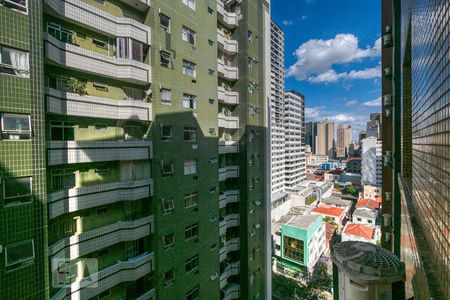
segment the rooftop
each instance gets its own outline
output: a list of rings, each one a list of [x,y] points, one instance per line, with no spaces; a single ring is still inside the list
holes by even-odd
[[[342,197],[334,196],[332,194],[332,196],[322,199],[321,202],[322,203],[330,205],[341,206],[351,206],[352,202],[351,200],[347,200],[340,198]]]
[[[337,169],[339,168],[335,169],[334,169],[328,172],[328,174],[334,174],[338,175],[343,173],[344,171],[341,169]]]
[[[320,214],[329,215],[337,217],[341,217],[343,215],[344,211],[344,209],[343,208],[331,207],[317,207],[313,209],[312,208],[312,212]]]
[[[371,218],[375,219],[377,214],[377,212],[373,210],[365,208],[358,208],[353,212],[353,216],[357,216],[367,218]]]
[[[361,224],[347,223],[343,231],[343,234],[345,234],[364,238],[365,239],[369,240],[373,239],[375,230],[375,228],[371,227]]]
[[[292,213],[288,213],[280,219],[277,223],[280,223],[292,226],[303,229],[308,229],[311,225],[315,223],[318,218],[320,218],[320,216],[316,215],[303,215]]]
[[[380,205],[380,203],[374,200],[368,199],[359,199],[357,202],[356,207],[358,208],[362,207],[366,207],[372,209],[379,209]]]

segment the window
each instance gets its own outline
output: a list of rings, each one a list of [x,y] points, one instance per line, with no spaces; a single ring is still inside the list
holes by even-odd
[[[142,43],[135,40],[131,40],[132,46],[132,55],[131,59],[135,61],[142,62],[144,62],[144,50],[143,45]]]
[[[361,218],[357,218],[357,221],[361,222],[363,220]]]
[[[31,139],[31,120],[29,115],[13,114],[6,113],[1,115],[1,134],[2,140],[26,140]]]
[[[168,198],[170,199],[163,199],[162,201],[164,213],[164,215],[167,215],[173,212],[174,208],[174,203],[172,198]]]
[[[124,139],[127,140],[141,140],[144,135],[143,130],[142,132],[142,127],[138,126],[130,125],[125,125],[123,126],[124,132]]]
[[[27,13],[27,5],[28,1],[26,0],[4,0],[0,1],[0,6],[2,6],[6,7],[10,9],[16,10],[20,12]]]
[[[184,127],[184,141],[186,141],[195,142],[197,139],[197,128],[195,127]]]
[[[34,240],[29,240],[5,246],[5,259],[6,267],[8,267],[26,262],[27,261],[34,259],[35,255],[34,246]]]
[[[172,135],[172,126],[170,125],[161,124],[161,139],[166,141],[171,139]]]
[[[47,77],[47,86],[50,88],[61,91],[66,91],[66,89],[68,78],[54,76],[52,75],[51,75]]]
[[[184,161],[184,175],[189,175],[196,174],[197,172],[197,161],[195,160],[188,160]]]
[[[124,99],[125,100],[138,100],[142,101],[144,98],[144,91],[141,89],[134,88],[130,87],[123,87]]]
[[[372,220],[368,220],[366,221],[370,224],[372,224]]]
[[[172,284],[170,283],[174,282],[175,278],[175,273],[174,269],[172,269],[164,273],[164,284],[167,285]]]
[[[160,28],[167,32],[170,32],[170,18],[167,16],[163,14],[159,14],[160,20]]]
[[[186,42],[191,43],[189,44],[195,45],[196,43],[196,35],[195,31],[192,30],[184,26],[182,28],[182,39]]]
[[[161,97],[161,103],[167,105],[171,105],[172,101],[172,91],[168,89],[161,88],[161,94],[160,99]]]
[[[188,94],[183,94],[183,108],[192,109],[196,109],[196,96]]]
[[[198,255],[196,255],[190,258],[185,261],[185,269],[186,273],[190,272],[194,270],[198,269],[199,262],[199,258]]]
[[[100,48],[108,49],[108,43],[102,40],[94,38],[92,38],[92,40],[93,44]]]
[[[74,43],[75,39],[74,38],[74,32],[70,30],[64,28],[60,25],[58,24],[49,22],[47,25],[47,30],[48,34],[65,43]]]
[[[16,177],[12,178],[4,178],[2,181],[4,206],[14,205],[18,205],[31,202],[32,200],[32,177]]]
[[[169,234],[164,236],[163,237],[163,246],[164,248],[168,248],[174,245],[174,234]]]
[[[75,133],[74,124],[70,122],[52,121],[50,125],[51,131],[51,140],[58,141],[73,141],[75,138]]]
[[[200,299],[199,294],[199,287],[197,286],[191,290],[190,291],[186,293],[186,300],[196,300]]]
[[[284,236],[283,239],[283,246],[284,254],[283,252],[284,257],[285,257],[303,264],[304,262],[304,242],[305,241],[294,238],[288,236]]]
[[[60,169],[58,170],[52,170],[51,173],[51,180],[52,190],[54,191],[64,189],[69,189],[75,187],[76,183],[75,182],[75,171],[70,169]]]
[[[174,172],[173,166],[173,162],[172,161],[168,162],[161,161],[162,173],[163,177],[171,176]]]
[[[171,54],[167,52],[163,51],[160,51],[160,56],[161,66],[168,68],[171,68]]]
[[[184,202],[185,208],[187,208],[197,206],[198,202],[198,193],[196,192],[191,192],[193,193],[186,194],[184,197]]]
[[[108,91],[108,85],[103,83],[98,82],[94,82],[92,83],[94,88],[98,90],[107,91]]]
[[[137,41],[130,38],[121,37],[117,37],[117,56],[118,58],[129,59],[141,62],[145,61],[144,60],[144,47],[142,43]]]
[[[183,74],[188,75],[194,77],[196,77],[196,64],[186,60],[183,60]]]
[[[0,46],[0,73],[2,73],[24,77],[29,77],[29,56],[27,52],[5,47]]]
[[[193,10],[195,10],[196,6],[196,1],[194,0],[182,0],[183,3]]]
[[[198,236],[198,224],[192,224],[192,225],[185,227],[185,239],[188,240],[192,239]]]
[[[251,42],[253,41],[253,35],[252,31],[248,31],[248,36],[247,34],[248,42],[252,43]]]

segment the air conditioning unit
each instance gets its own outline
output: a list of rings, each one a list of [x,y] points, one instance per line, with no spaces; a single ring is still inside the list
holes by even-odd
[[[385,195],[384,200],[387,202],[391,202],[392,200],[392,193],[390,192],[385,192]]]
[[[383,156],[384,160],[384,167],[391,167],[392,165],[392,151],[386,151],[384,157]]]
[[[382,41],[383,39],[383,45],[384,47],[388,47],[392,46],[392,36],[389,32],[388,34],[383,35]]]
[[[384,74],[387,78],[388,77],[392,75],[392,68],[390,67],[388,67],[384,69]]]
[[[393,104],[393,96],[390,94],[386,95],[384,95],[383,98],[384,106],[392,106]]]
[[[385,28],[385,33],[391,33],[392,30],[391,25],[386,25]]]

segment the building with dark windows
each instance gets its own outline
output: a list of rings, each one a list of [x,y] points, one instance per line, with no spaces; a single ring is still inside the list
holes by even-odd
[[[450,66],[449,62],[450,44],[450,2],[445,0],[430,1],[420,0],[415,1],[383,0],[382,5],[382,128],[383,170],[382,200],[383,226],[382,245],[396,254],[406,263],[406,298],[425,299],[450,299],[450,241],[449,237],[450,221],[450,87],[449,82]]]
[[[269,180],[268,103],[270,95],[270,0],[176,0],[171,1],[155,0],[99,1],[93,0],[0,0],[0,181],[0,299],[242,299],[271,299],[270,230]]]

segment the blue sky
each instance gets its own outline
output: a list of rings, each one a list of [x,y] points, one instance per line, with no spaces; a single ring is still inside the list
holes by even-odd
[[[337,123],[352,124],[354,137],[358,134],[359,130],[364,129],[370,113],[380,110],[381,94],[380,71],[380,18],[381,12],[380,1],[374,0],[271,0],[272,19],[283,28],[285,35],[285,48],[286,90],[294,89],[304,94],[306,101],[306,117],[310,120],[320,120],[327,117],[333,120]]]

